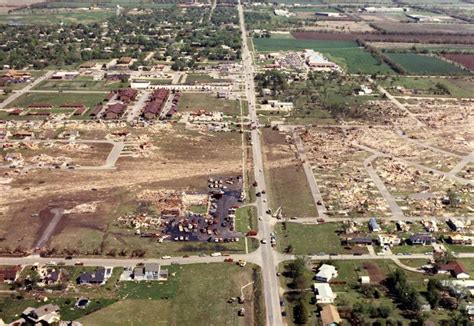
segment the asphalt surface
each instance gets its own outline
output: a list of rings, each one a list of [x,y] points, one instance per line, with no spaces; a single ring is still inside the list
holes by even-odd
[[[0,109],[4,109],[5,108],[11,103],[24,94],[30,91],[34,87],[43,81],[47,79],[52,75],[54,74],[54,71],[48,71],[47,73],[33,81],[33,82],[27,85],[22,89],[14,92],[6,99],[1,103],[0,104]]]
[[[279,283],[276,274],[276,270],[277,262],[275,258],[275,252],[270,245],[270,234],[272,231],[272,217],[266,214],[268,207],[266,193],[256,199],[257,215],[264,217],[259,222],[259,238],[268,240],[268,244],[262,244],[259,251],[261,258],[261,265],[263,277],[263,286],[266,309],[266,325],[276,326],[283,325],[280,308]],[[242,5],[239,0],[238,8],[241,32],[242,32],[242,55],[243,77],[248,104],[250,121],[254,126],[258,126],[258,119],[256,109],[256,101],[254,81],[254,68],[251,55],[247,42],[247,35],[244,18]],[[259,192],[266,189],[263,165],[261,142],[257,127],[251,131],[253,161],[255,178],[258,184],[255,190]]]

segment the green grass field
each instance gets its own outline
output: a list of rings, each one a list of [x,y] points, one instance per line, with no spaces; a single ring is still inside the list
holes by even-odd
[[[302,51],[306,49],[311,49],[320,52],[339,65],[347,69],[348,73],[357,73],[370,74],[374,73],[389,74],[394,72],[384,63],[379,64],[373,56],[369,53],[352,41],[339,41],[317,40],[299,40],[292,38],[270,37],[272,38],[254,38],[254,44],[258,52],[289,51]]]
[[[278,223],[276,226],[276,231],[278,235],[277,240],[278,247],[282,252],[290,244],[293,248],[293,253],[297,255],[301,255],[316,254],[323,251],[325,254],[336,253],[347,253],[349,252],[342,247],[338,234],[335,232],[340,229],[340,224],[336,223],[328,223],[317,225],[304,225],[297,223],[288,222],[286,225],[286,231],[283,223]],[[360,251],[366,252],[366,248],[360,248]]]
[[[236,210],[236,225],[235,227],[238,232],[246,233],[250,230],[258,230],[257,212],[255,206],[249,206],[247,207],[243,207]]]
[[[128,87],[130,83],[123,83],[118,81],[112,83],[108,83],[105,81],[96,81],[89,79],[87,80],[72,80],[68,81],[62,80],[47,80],[43,81],[34,87],[35,90],[81,90],[106,91],[115,89]]]
[[[124,299],[106,308],[79,319],[85,326],[90,325],[212,325],[244,325],[250,321],[245,318],[237,318],[237,311],[242,305],[226,303],[229,298],[239,296],[241,287],[254,280],[252,266],[248,265],[243,269],[235,264],[218,263],[216,264],[197,264],[182,266],[168,266],[170,277],[168,281],[161,284],[149,282],[137,284],[133,283],[121,284],[120,296]],[[253,308],[250,299],[244,306],[251,316]],[[163,291],[167,292],[167,296],[160,295]]]
[[[93,93],[87,94],[88,93],[80,94],[54,93],[26,93],[8,105],[9,108],[16,107],[25,108],[34,103],[50,104],[56,107],[66,103],[78,103],[83,104],[87,107],[91,107],[102,101],[105,98],[106,94],[97,94]]]
[[[185,81],[186,84],[205,83],[219,83],[228,82],[228,80],[224,79],[218,79],[214,78],[207,74],[200,74],[196,73],[194,74],[188,74]]]
[[[210,94],[200,93],[183,93],[179,102],[178,107],[178,112],[189,112],[198,110],[203,109],[209,112],[221,111],[225,114],[230,115],[240,115],[240,105],[238,100],[232,100],[218,99],[215,93]]]
[[[413,53],[385,53],[389,58],[404,68],[409,74],[432,75],[464,75],[468,74],[468,72],[452,64],[437,58],[430,56]]]

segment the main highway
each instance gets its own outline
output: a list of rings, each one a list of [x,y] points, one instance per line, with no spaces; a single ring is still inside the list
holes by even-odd
[[[256,100],[254,82],[254,68],[251,54],[248,47],[247,35],[242,5],[239,0],[238,8],[240,25],[242,36],[242,55],[243,77],[245,88],[245,92],[248,103],[249,113],[249,117],[251,124],[251,133],[254,174],[257,185],[255,191],[260,192],[266,189],[265,184],[261,143],[259,133],[259,125],[256,107]],[[280,308],[279,285],[276,272],[277,261],[275,257],[275,252],[269,244],[262,244],[259,252],[261,256],[261,263],[263,278],[263,286],[266,309],[266,325],[276,326],[283,325]],[[272,217],[266,214],[268,207],[266,194],[263,194],[256,199],[257,214],[264,218],[259,220],[259,238],[269,240],[272,230]]]

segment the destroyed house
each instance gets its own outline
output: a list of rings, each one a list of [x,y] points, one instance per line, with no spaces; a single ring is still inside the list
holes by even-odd
[[[21,267],[19,266],[15,266],[11,267],[7,267],[0,270],[0,282],[14,282],[18,276],[19,272],[21,271]]]
[[[347,244],[352,245],[371,245],[373,241],[372,238],[368,237],[346,237],[344,242]]]
[[[434,243],[436,243],[436,239],[432,236],[429,234],[417,234],[410,236],[410,238],[408,240],[409,243],[413,245],[430,245]]]
[[[379,232],[381,230],[380,227],[377,222],[375,218],[370,218],[369,223],[369,229],[374,232]]]
[[[60,320],[59,310],[59,306],[51,304],[48,304],[37,308],[33,308],[29,307],[23,311],[22,316],[25,320],[27,325],[48,325],[57,324]]]
[[[105,280],[105,268],[103,267],[99,267],[96,271],[92,272],[83,272],[77,279],[77,283],[80,284],[102,284]]]

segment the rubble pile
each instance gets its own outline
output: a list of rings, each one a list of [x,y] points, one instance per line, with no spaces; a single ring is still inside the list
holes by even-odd
[[[64,210],[64,214],[70,214],[89,213],[94,213],[97,209],[99,203],[98,201],[94,201],[94,202],[80,204],[68,210]]]
[[[141,229],[150,229],[159,230],[162,226],[160,217],[154,216],[150,216],[146,214],[141,214],[139,215],[130,215],[122,216],[118,218],[118,222],[126,227],[140,230]]]
[[[397,108],[391,101],[374,100],[366,102],[362,108],[364,117],[366,121],[380,122],[384,124],[391,124],[399,119],[407,117],[407,113]]]
[[[368,216],[374,214],[386,215],[388,209],[383,198],[379,193],[363,166],[363,160],[371,155],[352,147],[350,142],[359,131],[344,131],[338,128],[328,128],[326,129],[312,129],[302,135],[308,158],[313,168],[317,182],[328,210],[339,215],[355,214],[361,216]]]
[[[159,214],[166,214],[171,211],[179,210],[179,212],[184,211],[185,207],[183,200],[183,194],[179,192],[170,190],[145,190],[137,195],[137,200],[146,203],[152,204],[158,213]]]
[[[447,180],[442,176],[435,175],[387,158],[379,158],[374,162],[374,166],[378,174],[389,190],[394,196],[398,197],[402,203],[402,207],[408,216],[421,216],[425,215],[440,216],[449,216],[459,214],[466,215],[474,215],[474,209],[470,206],[474,199],[474,187],[469,185],[461,185]],[[442,203],[449,191],[452,191],[460,196],[461,200],[461,204],[455,207]],[[430,194],[425,196],[413,196],[419,193]]]
[[[32,163],[40,165],[48,165],[46,164],[53,165],[64,165],[72,162],[71,158],[65,156],[61,156],[53,157],[46,154],[40,154],[32,157],[29,161]]]
[[[458,161],[457,158],[430,149],[404,139],[394,131],[380,128],[367,128],[363,132],[358,134],[357,141],[358,143],[377,150],[388,155],[409,160],[440,170],[448,171],[455,166]]]
[[[414,128],[406,130],[406,134],[412,139],[416,139],[424,143],[432,145],[457,154],[462,155],[467,155],[473,151],[474,147],[474,137],[472,133],[472,124],[470,125],[462,125],[451,126],[446,125],[438,129],[424,128]]]

